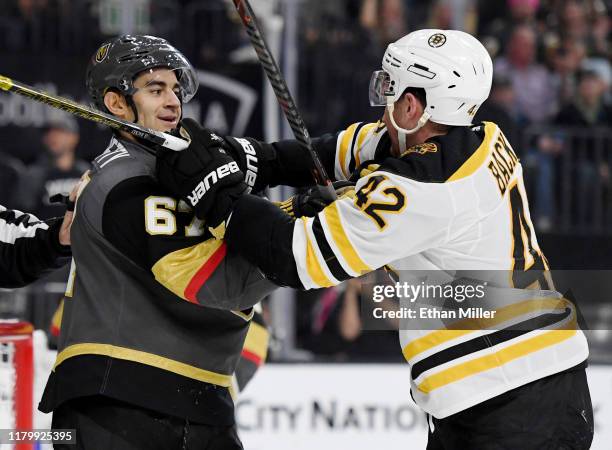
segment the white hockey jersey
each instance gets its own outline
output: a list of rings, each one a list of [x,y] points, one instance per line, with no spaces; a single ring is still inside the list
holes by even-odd
[[[520,162],[501,130],[493,123],[486,122],[477,127],[454,127],[450,133],[411,148],[398,158],[379,156],[389,152],[390,140],[382,124],[354,124],[336,136],[335,179],[348,179],[354,171],[360,175],[354,192],[344,195],[313,218],[304,217],[296,221],[293,236],[293,252],[300,280],[306,289],[336,285],[342,281],[388,265],[401,274],[416,270],[495,270],[518,274],[544,273],[549,267],[539,247],[530,216]],[[438,418],[444,418],[519,386],[575,366],[588,358],[586,338],[576,325],[576,312],[571,303],[552,290],[540,290],[536,276],[530,290],[516,289],[511,278],[506,294],[518,305],[487,327],[471,330],[401,330],[400,340],[404,356],[411,366],[411,386],[414,399],[427,412]],[[544,328],[522,333],[503,333],[504,319],[514,323],[522,318],[562,310],[571,311],[561,321]]]

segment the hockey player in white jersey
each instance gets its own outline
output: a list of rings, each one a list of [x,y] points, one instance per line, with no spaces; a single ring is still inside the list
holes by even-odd
[[[498,325],[478,330],[401,330],[400,339],[403,353],[411,367],[410,385],[414,399],[429,416],[430,431],[428,449],[588,449],[593,435],[592,409],[585,372],[588,349],[584,335],[576,325],[575,309],[544,280],[548,265],[537,239],[530,217],[521,164],[503,132],[493,123],[472,124],[472,118],[489,95],[492,79],[492,61],[483,46],[469,34],[451,30],[417,30],[387,47],[381,69],[373,74],[370,89],[371,104],[386,107],[383,119],[375,124],[355,123],[345,130],[315,139],[313,144],[327,170],[338,180],[356,179],[356,187],[309,217],[297,210],[296,219],[284,212],[317,203],[317,189],[289,201],[284,210],[254,195],[224,195],[224,181],[189,153],[162,152],[158,158],[158,175],[161,183],[183,198],[191,197],[198,216],[218,232],[223,230],[228,247],[242,254],[276,284],[305,289],[328,287],[387,265],[398,271],[425,270],[474,270],[505,271],[513,275],[507,291],[519,299],[541,298],[522,312],[516,310],[513,319],[547,314],[554,319],[544,327],[519,331]],[[294,140],[265,144],[252,139],[227,137],[221,145],[233,156],[247,176],[249,187],[255,191],[269,185],[306,186],[312,166],[307,154]],[[214,209],[206,185],[212,178],[221,184],[214,196]],[[255,154],[259,161],[258,172],[248,174],[248,159]],[[570,312],[555,316],[554,311]]]

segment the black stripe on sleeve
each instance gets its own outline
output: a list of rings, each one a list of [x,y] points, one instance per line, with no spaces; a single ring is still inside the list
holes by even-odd
[[[564,312],[560,314],[556,314],[548,313],[519,323],[484,336],[480,336],[469,341],[454,346],[436,353],[414,364],[411,368],[411,376],[414,381],[425,372],[443,364],[513,339],[532,331],[546,327],[562,321],[571,314],[571,308],[566,308]]]
[[[330,246],[324,233],[319,217],[318,216],[314,219],[312,228],[317,244],[326,263],[332,274],[337,280],[341,281],[352,278],[342,267]]]
[[[385,130],[378,143],[375,151],[374,160],[379,162],[390,156],[390,152],[392,144],[388,132]]]
[[[349,176],[355,169],[356,162],[355,155],[355,150],[356,152],[355,146],[358,140],[359,133],[365,124],[365,122],[361,122],[357,127],[354,133],[352,141],[349,148],[350,152],[350,160],[348,170]]]

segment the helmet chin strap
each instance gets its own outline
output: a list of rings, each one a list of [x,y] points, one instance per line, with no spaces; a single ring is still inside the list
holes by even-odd
[[[404,153],[407,149],[406,139],[407,135],[414,134],[425,125],[431,116],[428,112],[424,112],[418,121],[416,126],[411,129],[405,129],[398,126],[395,120],[394,115],[394,103],[390,100],[387,106],[389,113],[390,119],[393,126],[398,133],[398,138],[400,150],[400,154]]]

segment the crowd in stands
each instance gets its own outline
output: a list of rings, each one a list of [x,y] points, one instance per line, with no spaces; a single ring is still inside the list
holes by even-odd
[[[534,223],[539,231],[598,233],[612,233],[612,18],[612,1],[604,0],[294,0],[298,3],[297,101],[312,135],[340,130],[357,121],[375,121],[382,115],[382,110],[371,108],[366,100],[371,71],[378,69],[386,45],[416,28],[460,28],[480,38],[494,59],[494,83],[490,97],[475,119],[498,122],[522,160],[530,193]],[[82,70],[93,48],[107,36],[120,32],[114,2],[106,0],[5,0],[0,21],[0,53],[4,61],[17,61],[37,55],[48,65],[56,54],[69,55]],[[92,155],[82,151],[84,136],[80,136],[78,123],[71,117],[59,116],[36,127],[36,137],[23,152],[10,149],[16,143],[3,139],[0,145],[0,204],[32,211],[44,218],[59,214],[47,200],[55,193],[68,193]],[[141,17],[136,31],[160,35],[178,45],[198,68],[213,71],[241,62],[249,45],[230,0],[135,0]],[[301,346],[336,359],[380,353],[380,339],[374,349],[363,337],[359,316],[359,280],[342,287],[304,296],[299,303],[298,339]],[[285,0],[251,0],[259,11],[280,11]],[[396,335],[380,330],[381,338],[396,342]],[[4,112],[0,103],[0,130]]]

